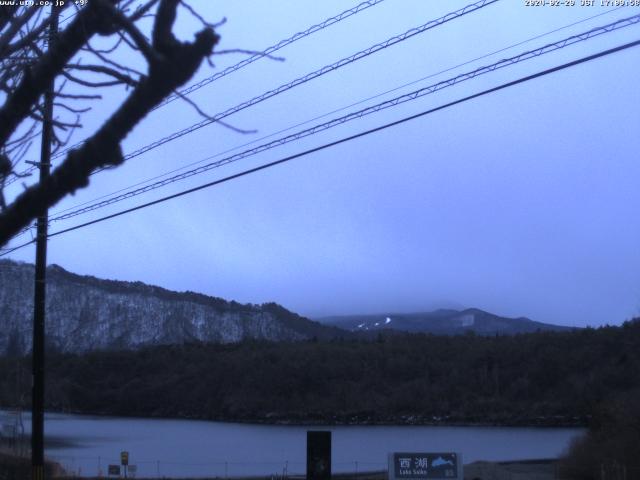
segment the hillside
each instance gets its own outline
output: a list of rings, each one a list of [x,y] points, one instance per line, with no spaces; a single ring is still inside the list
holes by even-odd
[[[49,349],[65,352],[82,352],[97,349],[116,349],[137,348],[145,345],[178,344],[186,342],[207,342],[230,343],[249,338],[271,340],[303,340],[309,338],[330,338],[348,334],[335,328],[325,326],[297,315],[274,303],[260,305],[244,304],[191,292],[176,292],[138,282],[128,282],[107,280],[73,274],[56,265],[51,265],[47,271],[47,345]],[[4,260],[0,262],[0,352],[24,353],[30,350],[32,331],[34,265]]]
[[[459,335],[470,331],[482,335],[510,335],[540,331],[566,331],[572,328],[538,322],[523,317],[517,318],[502,317],[479,309],[470,308],[464,310],[442,309],[431,312],[392,314],[338,316],[315,319],[324,324],[341,328],[354,332],[363,332],[370,333],[386,330],[417,333],[430,333],[440,335]]]
[[[624,326],[561,332],[545,332],[508,336],[439,336],[419,334],[381,335],[376,341],[348,340],[289,342],[246,341],[234,344],[191,344],[149,347],[134,351],[105,351],[82,354],[51,354],[47,361],[47,408],[60,411],[122,415],[195,418],[253,422],[340,423],[403,423],[535,425],[584,425],[597,405],[620,394],[640,391],[640,322],[627,322]],[[0,358],[0,405],[9,406],[21,398],[28,402],[30,379],[29,358]]]

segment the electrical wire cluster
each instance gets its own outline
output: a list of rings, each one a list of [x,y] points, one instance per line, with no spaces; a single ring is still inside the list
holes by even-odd
[[[69,208],[50,218],[49,223],[67,220],[135,197],[185,179],[193,177],[222,166],[304,138],[360,118],[410,102],[488,73],[526,61],[611,32],[640,23],[640,14],[638,14],[538,47],[415,90],[312,126],[206,164],[137,188],[121,189],[124,193],[111,195],[103,201],[87,202],[80,208]],[[148,152],[160,146],[305,83],[450,21],[495,3],[500,0],[481,0],[409,30],[293,80],[184,129],[180,130],[126,154],[124,159],[130,159]],[[201,190],[346,142],[356,139],[473,99],[485,95],[636,46],[640,41],[635,41],[523,77],[405,118],[294,154],[229,176],[62,230],[48,234],[52,237]],[[369,0],[277,43],[254,55],[183,90],[179,94],[167,98],[160,106],[165,105],[181,95],[186,95],[246,66],[298,40],[382,2],[384,0]],[[0,252],[2,257],[35,241],[33,240]],[[68,149],[57,153],[57,158],[66,153]],[[201,163],[218,155],[194,163]],[[27,232],[27,227],[18,236]]]
[[[414,91],[311,127],[295,133],[255,147],[165,179],[153,183],[67,213],[50,218],[50,222],[62,221],[145,193],[208,171],[239,160],[246,158],[334,127],[395,106],[406,103],[474,78],[561,49],[579,42],[585,41],[603,34],[639,23],[640,18],[639,14],[564,39],[499,61],[453,77]]]

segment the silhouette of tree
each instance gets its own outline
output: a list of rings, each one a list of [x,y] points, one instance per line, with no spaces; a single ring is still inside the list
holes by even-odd
[[[212,24],[208,23],[183,0],[84,0],[80,2],[67,1],[64,6],[53,9],[37,6],[4,5],[0,7],[0,133],[0,248],[46,209],[54,205],[65,196],[87,186],[92,173],[99,169],[115,167],[124,161],[120,145],[124,139],[143,118],[165,98],[190,79],[204,60],[210,56],[219,39]],[[44,182],[31,185],[7,205],[2,194],[6,184],[15,180],[19,174],[16,167],[38,137],[43,118],[43,95],[55,80],[54,103],[65,115],[54,117],[52,145],[58,149],[63,146],[74,129],[78,128],[81,115],[88,110],[87,103],[101,98],[101,88],[124,86],[130,92],[125,99],[90,137],[78,147],[65,153],[61,162]],[[172,32],[179,5],[195,16],[204,24],[191,43],[179,41]],[[120,61],[117,52],[132,49],[146,64],[146,73]],[[62,11],[69,12],[70,20],[48,43],[48,27]],[[149,33],[143,28],[150,17],[153,23]],[[74,13],[70,12],[74,3],[83,3]]]

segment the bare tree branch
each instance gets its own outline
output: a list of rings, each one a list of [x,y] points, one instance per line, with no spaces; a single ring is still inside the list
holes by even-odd
[[[227,49],[223,50],[219,50],[214,53],[214,55],[231,54],[237,54],[258,55],[276,61],[285,61],[285,57],[274,56],[261,51],[257,51],[244,49]]]
[[[207,120],[211,120],[237,133],[244,134],[248,134],[257,133],[257,130],[249,130],[241,129],[221,120],[215,120],[214,117],[208,114],[201,109],[196,102],[195,102],[182,93],[177,90],[174,90],[174,94],[187,103],[196,110],[197,113]]]
[[[74,128],[81,127],[81,124],[77,123],[70,123],[59,120],[57,118],[51,120],[52,125],[65,131],[70,128]],[[30,117],[36,120],[41,123],[44,122],[44,117],[41,113],[31,112]]]
[[[45,21],[41,22],[38,26],[20,39],[4,48],[3,51],[0,51],[0,55],[10,55],[26,47],[31,43],[37,40],[41,36],[45,29],[49,26],[51,18],[49,16]]]
[[[141,120],[168,95],[186,82],[193,75],[204,59],[210,56],[219,39],[212,29],[206,28],[198,33],[192,43],[184,43],[177,40],[172,32],[179,0],[160,0],[153,29],[152,46],[157,53],[149,58],[149,74],[141,80],[124,102],[102,126],[99,130],[78,148],[69,152],[60,166],[44,181],[28,188],[13,201],[0,215],[0,246],[5,245],[14,235],[27,226],[46,209],[54,205],[62,198],[89,184],[89,177],[94,170],[121,164],[123,159],[120,143]],[[70,59],[64,54],[78,51],[80,47],[65,45],[54,55],[50,51],[47,65],[61,72]],[[4,143],[15,127],[6,128],[2,122],[6,104],[0,111],[0,141]],[[88,24],[88,30],[92,31],[99,27],[91,26],[94,12],[88,12],[83,16]],[[85,44],[89,36],[78,28],[72,32]],[[104,2],[100,0],[89,4],[94,6]],[[103,13],[111,14],[110,9],[102,9]],[[32,112],[30,106],[22,117]],[[85,14],[83,9],[78,16]],[[26,92],[20,94],[26,96]]]
[[[208,22],[184,0],[180,0],[180,4],[190,12],[192,16],[193,16],[201,22],[204,27],[208,28],[215,28],[214,24]]]
[[[105,13],[104,9],[99,8],[100,2],[90,2],[86,7],[82,9],[71,24],[59,36],[55,46],[43,55],[34,66],[25,70],[20,83],[8,98],[0,111],[0,145],[5,143],[25,117],[29,114],[31,107],[43,93],[56,76],[97,30]]]
[[[37,123],[33,123],[29,129],[22,135],[20,137],[16,138],[11,141],[5,143],[4,147],[6,148],[16,144],[18,144],[27,140],[30,135],[32,135],[37,125]]]
[[[79,109],[76,109],[65,104],[64,103],[54,102],[54,106],[57,107],[62,108],[70,112],[78,114],[81,113],[85,113],[91,110],[91,107],[87,107]]]
[[[98,0],[105,2],[105,6],[110,12],[113,17],[115,23],[121,27],[132,39],[149,63],[160,60],[157,57],[157,53],[148,42],[146,38],[135,25],[132,21],[125,16],[117,9],[112,5],[104,0]]]
[[[124,72],[132,73],[142,77],[143,73],[138,71],[134,69],[118,63],[108,58],[104,52],[94,49],[91,45],[89,41],[86,47],[82,49],[94,55],[100,60],[106,64],[110,65],[117,69],[121,70]],[[119,42],[123,40],[120,39]]]
[[[121,73],[114,69],[100,65],[92,65],[70,64],[65,67],[65,69],[70,69],[105,74],[114,78],[118,82],[110,84],[125,84],[134,87],[139,83],[129,76]],[[85,81],[76,77],[75,81],[86,86],[107,86],[105,81],[101,84],[94,82]],[[71,80],[71,78],[67,77]]]
[[[24,13],[17,18],[13,19],[10,26],[5,33],[0,36],[0,55],[4,54],[7,47],[11,41],[25,24],[30,20],[33,15],[37,13],[40,7],[35,5],[32,5],[26,9]]]
[[[102,95],[96,94],[75,94],[63,93],[61,92],[56,94],[57,97],[62,98],[77,100],[97,100],[102,99]]]
[[[61,74],[70,81],[77,84],[90,88],[108,87],[113,86],[122,85],[123,83],[122,81],[118,80],[107,81],[95,82],[82,79],[75,76],[66,71],[62,71]]]
[[[128,16],[129,21],[134,22],[143,17],[147,14],[154,5],[158,3],[158,0],[149,0],[146,4],[139,6],[135,12],[129,18]]]
[[[18,2],[10,5],[4,5],[0,7],[0,33],[6,26],[6,25],[10,24],[13,19],[14,15],[18,8]]]
[[[105,49],[99,50],[101,49],[95,49],[91,46],[91,51],[94,52],[98,52],[102,54],[109,54],[114,52],[121,44],[123,40],[121,36],[120,38],[120,35],[115,43],[111,48]],[[89,42],[87,42],[87,45],[89,45]]]

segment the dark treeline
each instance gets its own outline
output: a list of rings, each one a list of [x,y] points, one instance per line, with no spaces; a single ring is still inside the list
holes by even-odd
[[[574,480],[628,479],[633,480],[640,478],[640,389],[631,391],[615,392],[601,404],[596,407],[586,435],[574,439],[566,455],[561,459],[558,471],[560,478]]]
[[[162,416],[244,421],[339,422],[350,423],[471,423],[525,425],[584,425],[597,407],[614,395],[640,389],[640,321],[633,321],[621,326],[563,332],[546,332],[500,337],[409,335],[381,336],[375,341],[337,340],[328,342],[276,343],[250,341],[230,345],[208,344],[151,347],[135,351],[107,351],[82,354],[48,354],[47,362],[46,408],[59,411],[138,416]],[[5,357],[0,359],[0,405],[11,406],[19,402],[28,407],[30,377],[29,358]]]

